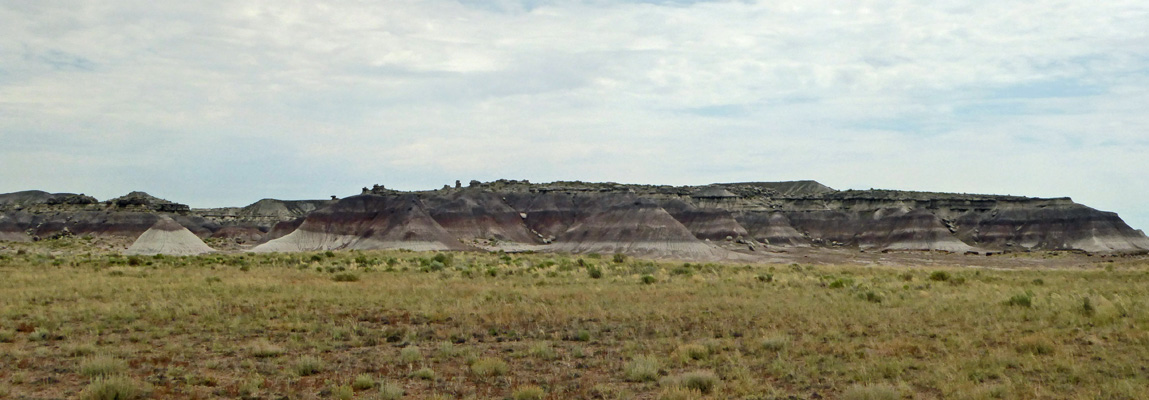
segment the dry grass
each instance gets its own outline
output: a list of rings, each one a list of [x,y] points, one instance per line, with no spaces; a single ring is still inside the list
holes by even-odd
[[[53,254],[30,245],[26,254],[0,251],[0,390],[8,398],[104,398],[103,392],[176,399],[260,397],[321,398],[512,398],[544,391],[545,398],[812,398],[961,398],[1139,398],[1149,381],[1142,369],[1149,357],[1149,264],[1143,259],[1096,260],[1102,267],[1048,271],[812,265],[723,265],[584,258],[603,273],[595,279],[576,256],[455,253],[443,267],[427,268],[435,254],[406,252],[338,252],[312,261],[311,254],[145,258],[134,267],[124,257],[79,251]],[[360,256],[381,261],[370,272],[353,260]],[[358,282],[335,281],[337,273],[356,274]],[[641,283],[646,274],[657,278],[656,284]]]

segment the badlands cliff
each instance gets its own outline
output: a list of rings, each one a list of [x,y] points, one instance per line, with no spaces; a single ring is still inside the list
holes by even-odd
[[[503,180],[450,186],[434,191],[400,192],[377,186],[340,200],[285,201],[265,199],[242,208],[195,209],[138,192],[102,202],[84,195],[25,192],[0,195],[0,240],[38,240],[66,235],[120,236],[136,238],[166,215],[198,236],[263,251],[303,251],[339,249],[502,250],[615,253],[672,258],[734,258],[793,248],[836,248],[889,251],[933,251],[986,253],[1043,250],[1070,250],[1097,253],[1143,253],[1149,251],[1149,238],[1125,224],[1117,215],[1075,203],[1071,199],[876,190],[840,192],[813,181],[729,183],[700,186],[666,186],[576,182],[530,183],[526,181]]]

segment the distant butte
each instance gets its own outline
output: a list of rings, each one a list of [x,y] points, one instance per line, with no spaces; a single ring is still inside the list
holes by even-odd
[[[1149,238],[1125,224],[1115,213],[1099,211],[1064,198],[1034,198],[1013,196],[874,190],[838,191],[814,181],[726,183],[697,186],[669,186],[565,181],[546,183],[510,180],[457,182],[437,190],[405,192],[374,185],[344,199],[287,201],[264,199],[245,207],[197,209],[137,192],[102,202],[85,195],[28,191],[0,195],[0,240],[27,241],[70,235],[123,238],[133,240],[166,217],[223,250],[278,252],[355,249],[482,250],[618,253],[657,258],[698,259],[748,259],[766,252],[825,248],[867,251],[936,251],[984,254],[1046,250],[1065,250],[1107,254],[1136,254],[1149,252]]]

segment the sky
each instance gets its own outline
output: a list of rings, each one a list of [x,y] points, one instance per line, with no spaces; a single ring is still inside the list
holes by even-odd
[[[1149,227],[1149,1],[964,1],[477,1],[473,0],[373,1],[48,1],[0,0],[0,193],[32,189],[89,194],[104,200],[136,189],[196,207],[241,206],[262,198],[305,199],[352,195],[372,183],[403,190],[434,189],[456,181],[508,179],[605,181],[672,185],[812,179],[837,189],[892,189],[1062,197],[1120,215],[1136,229]]]

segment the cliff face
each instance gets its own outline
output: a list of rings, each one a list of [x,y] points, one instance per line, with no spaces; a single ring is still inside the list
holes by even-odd
[[[235,238],[249,243],[266,242],[255,249],[262,251],[399,248],[426,250],[498,249],[576,252],[623,253],[653,257],[696,258],[727,258],[764,251],[801,247],[854,248],[864,250],[935,250],[961,253],[1040,250],[1076,250],[1101,253],[1140,253],[1149,251],[1149,238],[1125,224],[1116,214],[1099,211],[1063,198],[1043,199],[1026,197],[872,190],[839,192],[813,181],[732,183],[692,187],[573,182],[534,183],[502,180],[432,191],[400,192],[377,186],[361,195],[338,200],[294,201],[262,200],[247,207],[166,212],[174,203],[123,201],[89,202],[82,196],[24,192],[18,195],[0,195],[0,241],[49,236],[66,229],[75,234],[138,235],[156,222],[156,213],[166,213],[201,237]],[[48,198],[73,199],[70,203],[58,200],[48,205]]]

